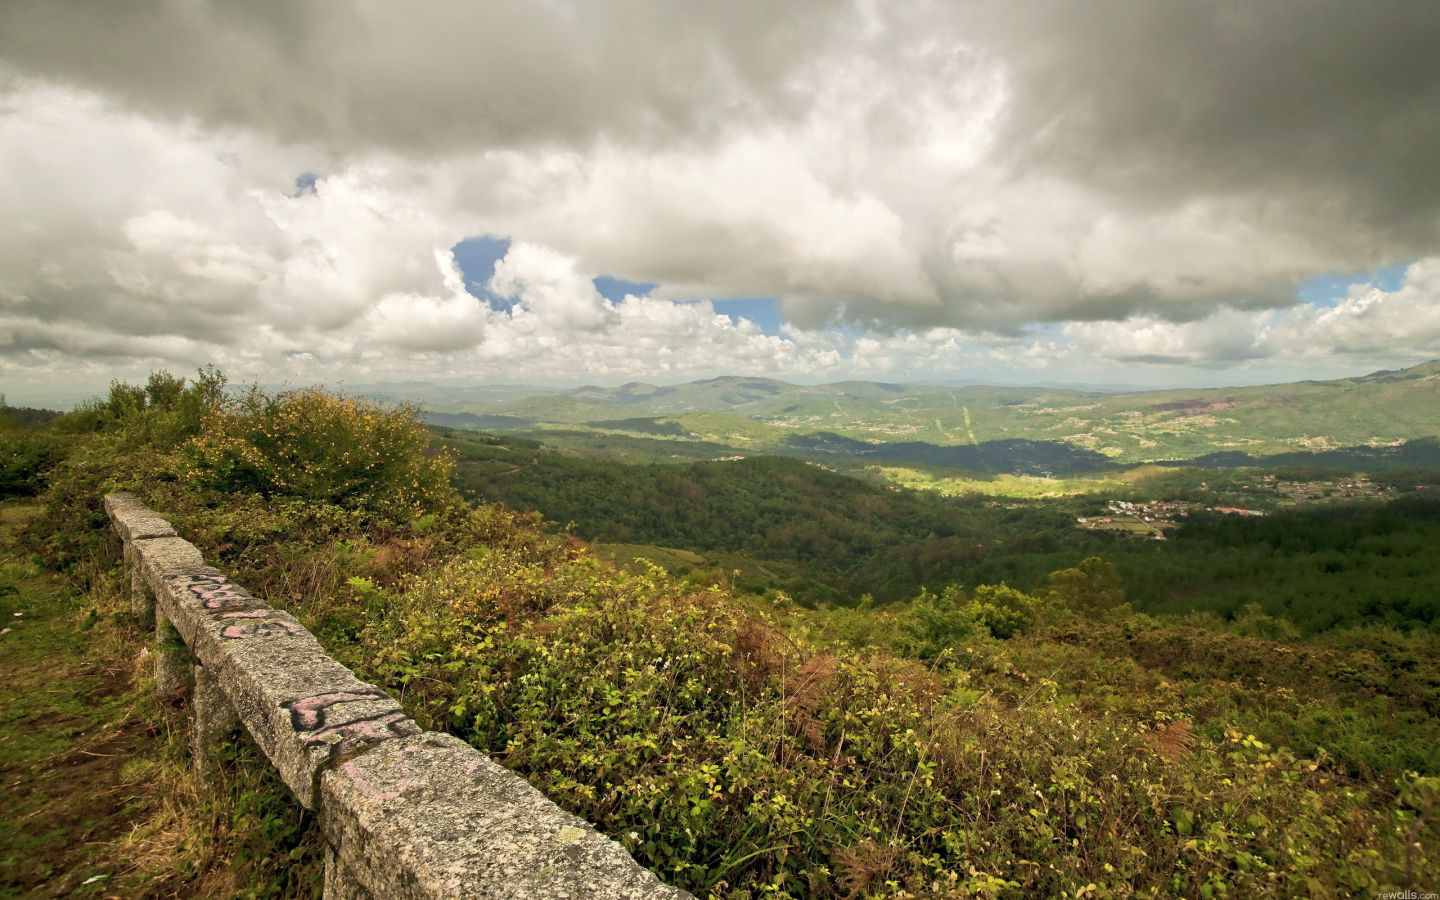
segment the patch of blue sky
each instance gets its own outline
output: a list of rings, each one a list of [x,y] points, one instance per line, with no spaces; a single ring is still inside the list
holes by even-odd
[[[712,305],[717,313],[728,316],[737,325],[742,317],[757,325],[766,335],[778,335],[782,326],[786,321],[780,310],[778,298],[736,298],[712,300]]]
[[[460,269],[467,292],[490,305],[495,311],[509,311],[514,304],[512,300],[494,295],[487,286],[495,271],[496,265],[507,253],[511,243],[509,239],[487,235],[462,240],[451,248],[457,264]]]
[[[645,297],[659,285],[654,283],[629,281],[602,274],[592,280],[596,289],[602,296],[611,301],[617,303],[623,302],[626,296]]]
[[[295,178],[295,186],[296,190],[292,197],[299,197],[305,194],[317,194],[316,184],[319,177],[314,173],[307,171],[302,173]]]
[[[1297,297],[1300,301],[1324,307],[1333,307],[1348,297],[1349,288],[1356,285],[1370,285],[1382,291],[1393,292],[1400,287],[1411,264],[1407,263],[1356,273],[1328,273],[1311,280],[1297,290]]]
[[[1025,326],[1024,331],[1026,337],[1043,337],[1058,341],[1069,341],[1064,331],[1067,322],[1034,322]]]

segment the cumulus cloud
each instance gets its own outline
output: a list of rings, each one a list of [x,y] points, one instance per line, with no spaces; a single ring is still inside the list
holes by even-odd
[[[710,303],[631,296],[616,304],[600,296],[580,259],[546,246],[516,241],[496,267],[490,289],[515,303],[499,311],[468,293],[450,247],[477,226],[470,214],[450,204],[452,169],[375,158],[314,181],[307,189],[277,188],[254,170],[256,151],[242,134],[217,135],[136,115],[62,88],[38,87],[11,94],[8,116],[0,121],[0,159],[14,176],[0,187],[10,215],[0,222],[0,371],[13,390],[140,375],[153,364],[183,369],[214,362],[247,377],[342,380],[427,376],[528,378],[547,381],[568,377],[690,377],[739,370],[794,374],[835,368],[841,356],[823,340],[799,342],[717,314]]]
[[[1280,352],[1296,356],[1345,355],[1374,360],[1401,359],[1427,359],[1440,357],[1440,258],[1432,257],[1410,266],[1399,289],[1387,292],[1367,284],[1353,287],[1344,300],[1329,308],[1313,304],[1303,304],[1271,328],[1270,341]]]
[[[1333,304],[1304,303],[1280,312],[1258,312],[1224,308],[1189,322],[1166,321],[1153,316],[1137,316],[1122,321],[1073,323],[1062,329],[1070,344],[1067,352],[1089,359],[1125,363],[1226,367],[1240,363],[1302,363],[1366,365],[1405,364],[1440,357],[1440,258],[1431,257],[1410,265],[1400,286],[1389,292],[1365,283],[1351,287],[1346,297]]]
[[[300,369],[486,374],[548,354],[556,377],[672,366],[820,373],[843,363],[859,373],[923,360],[932,365],[1100,363],[1219,366],[1288,359],[1431,352],[1396,322],[1428,322],[1435,292],[1418,286],[1369,305],[1353,296],[1332,309],[1292,307],[1296,286],[1318,275],[1409,262],[1419,286],[1439,252],[1440,16],[1423,0],[1181,4],[1112,0],[1097,4],[841,0],[679,6],[647,0],[502,4],[298,0],[294,3],[13,0],[0,7],[0,202],[0,364],[45,370],[213,357],[267,373]],[[516,304],[500,313],[466,295],[447,248],[478,233],[513,239],[490,287]],[[777,338],[714,323],[707,298],[775,296],[794,330]],[[589,283],[599,273],[660,285],[650,297],[606,302]],[[315,173],[312,190],[296,190],[300,173]]]
[[[498,263],[488,288],[499,296],[516,300],[518,305],[512,308],[512,315],[533,314],[548,326],[565,325],[579,330],[596,331],[619,322],[613,304],[600,295],[592,279],[577,271],[575,261],[545,247],[526,243],[515,243]]]

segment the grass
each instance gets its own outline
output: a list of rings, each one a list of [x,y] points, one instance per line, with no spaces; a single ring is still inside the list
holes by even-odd
[[[113,552],[90,562],[91,593],[82,595],[64,575],[42,570],[17,555],[13,540],[36,507],[13,503],[0,505],[0,615],[9,631],[0,638],[0,743],[0,900],[58,897],[134,898],[318,898],[321,868],[318,837],[251,742],[238,737],[222,749],[220,773],[212,786],[199,783],[190,770],[183,697],[156,699],[146,651],[149,640],[128,615],[118,562]]]
[[[887,483],[910,489],[932,491],[945,496],[962,496],[968,494],[1021,499],[1037,499],[1075,494],[1110,493],[1124,491],[1130,486],[1125,481],[1108,478],[1046,478],[1000,474],[991,479],[974,479],[961,476],[949,476],[920,468],[876,466],[866,468],[865,474]]]

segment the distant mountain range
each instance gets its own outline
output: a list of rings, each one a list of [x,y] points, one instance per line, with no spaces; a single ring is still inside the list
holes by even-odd
[[[878,382],[848,381],[809,387],[771,378],[744,376],[723,376],[676,385],[664,386],[635,381],[615,387],[588,385],[572,388],[562,388],[515,384],[457,386],[423,382],[388,382],[344,387],[348,393],[393,401],[414,401],[439,411],[453,411],[451,407],[479,407],[545,398],[560,398],[644,410],[654,414],[726,410],[783,395],[821,392],[826,394],[889,398],[899,394],[942,393],[970,387],[1103,393],[1138,392],[1146,389],[1131,385],[1099,385],[1046,382],[1020,386],[982,380],[891,384]]]
[[[679,445],[702,443],[738,453],[781,452],[816,458],[873,459],[991,471],[1026,470],[1080,471],[1108,464],[1193,460],[1216,466],[1243,464],[1243,460],[1328,454],[1372,466],[1400,457],[1407,441],[1440,437],[1440,360],[1405,369],[1337,380],[1198,390],[1122,391],[1046,386],[903,384],[857,381],[808,386],[760,377],[723,377],[667,386],[634,382],[616,387],[587,386],[533,393],[524,385],[456,388],[410,384],[377,386],[390,398],[419,393],[431,423],[462,429],[516,433],[602,455],[625,437],[625,452],[649,459],[694,455]]]

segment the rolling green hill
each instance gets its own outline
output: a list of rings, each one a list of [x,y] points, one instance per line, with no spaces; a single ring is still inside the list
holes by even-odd
[[[1383,463],[1385,450],[1411,440],[1440,437],[1440,364],[1440,360],[1401,370],[1345,379],[1237,388],[1118,393],[1037,387],[901,385],[861,381],[802,387],[771,379],[725,378],[667,387],[634,383],[613,389],[584,388],[564,396],[541,396],[503,403],[450,405],[442,411],[480,415],[487,426],[517,431],[545,431],[554,427],[655,440],[707,442],[742,453],[775,452],[819,457],[865,457],[1002,471],[1031,470],[1082,460],[1092,467],[1106,460],[1125,465],[1158,460],[1195,460],[1222,465],[1285,454],[1328,453],[1345,448],[1372,447]],[[963,453],[930,448],[986,448]],[[458,420],[436,422],[464,427]]]

